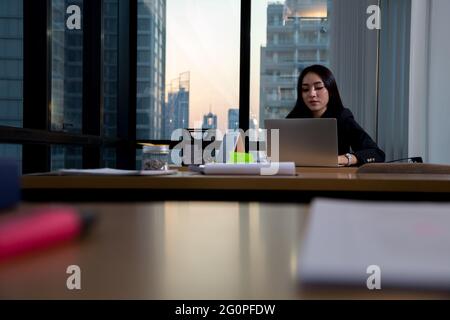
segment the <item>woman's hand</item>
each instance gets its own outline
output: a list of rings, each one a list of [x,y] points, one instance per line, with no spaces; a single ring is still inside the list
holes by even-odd
[[[349,165],[348,162],[348,158],[344,155],[339,155],[338,158],[338,165],[349,166],[356,165],[358,162],[357,158],[353,155],[351,155],[351,160]]]

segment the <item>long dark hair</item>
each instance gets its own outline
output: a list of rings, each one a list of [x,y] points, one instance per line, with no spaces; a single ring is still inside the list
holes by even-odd
[[[305,103],[302,97],[302,86],[304,77],[309,73],[315,73],[320,77],[329,93],[329,102],[327,106],[327,113],[333,116],[337,116],[344,108],[339,92],[334,75],[327,67],[320,65],[313,65],[304,69],[301,73],[298,80],[297,89],[297,101],[295,106],[293,110],[288,114],[287,118],[309,118],[313,117],[312,113]]]

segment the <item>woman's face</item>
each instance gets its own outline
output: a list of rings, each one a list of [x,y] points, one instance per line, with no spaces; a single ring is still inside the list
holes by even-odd
[[[321,78],[317,74],[310,72],[305,75],[302,82],[302,97],[305,104],[311,111],[314,117],[321,117],[326,110],[329,100],[329,94]]]

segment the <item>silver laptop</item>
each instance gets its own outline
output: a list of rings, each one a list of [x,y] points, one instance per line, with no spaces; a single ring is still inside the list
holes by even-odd
[[[274,129],[279,129],[279,161],[293,161],[298,166],[329,167],[338,167],[338,152],[337,129],[337,123],[336,119],[282,119],[280,120],[265,120],[265,127],[267,130]],[[268,135],[268,150],[269,156],[273,158],[271,153],[272,151],[271,135],[269,130]]]

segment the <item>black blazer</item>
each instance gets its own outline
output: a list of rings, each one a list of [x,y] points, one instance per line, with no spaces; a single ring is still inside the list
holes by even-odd
[[[346,108],[336,112],[332,112],[329,107],[321,118],[337,118],[338,142],[338,152],[340,156],[346,153],[352,153],[358,160],[358,165],[362,165],[367,163],[380,162],[385,162],[385,154],[372,139],[356,121],[353,116],[352,112]],[[302,116],[294,109],[286,118],[303,118],[306,116]]]

